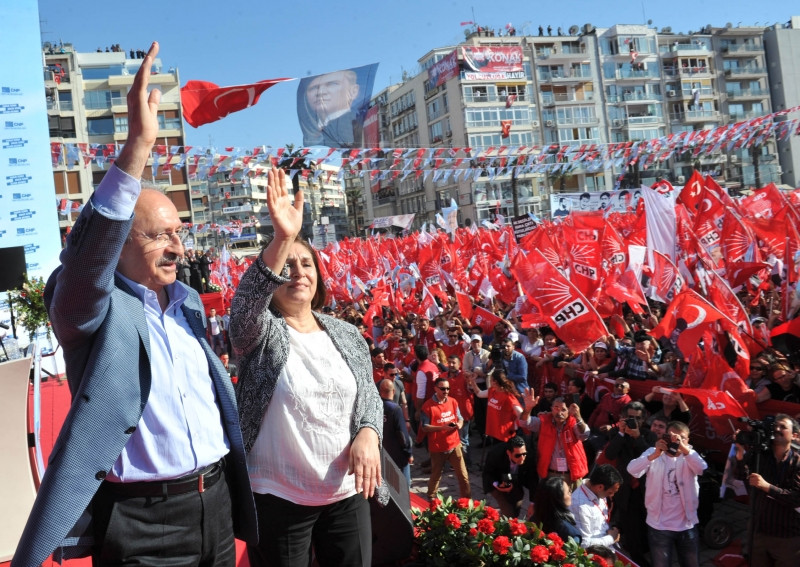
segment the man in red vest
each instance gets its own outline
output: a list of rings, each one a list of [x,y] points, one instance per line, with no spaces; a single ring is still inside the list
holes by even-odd
[[[590,431],[580,414],[580,407],[575,402],[568,406],[562,397],[554,398],[550,412],[544,412],[536,416],[529,415],[540,399],[534,393],[533,389],[527,389],[524,396],[525,408],[519,418],[520,425],[530,431],[539,433],[538,444],[538,462],[537,471],[541,479],[551,476],[561,476],[574,489],[588,472],[587,458],[583,446],[583,441],[588,438]]]
[[[430,501],[436,497],[445,461],[449,462],[455,474],[459,484],[459,494],[461,498],[471,498],[471,489],[468,476],[461,449],[461,443],[459,432],[464,423],[456,400],[449,397],[450,383],[446,377],[438,377],[434,383],[435,392],[432,397],[425,402],[421,410],[421,420],[422,428],[428,437],[428,446],[431,457],[431,474],[428,485],[428,497]]]

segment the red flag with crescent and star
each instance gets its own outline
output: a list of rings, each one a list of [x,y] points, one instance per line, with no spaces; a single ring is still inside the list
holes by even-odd
[[[217,121],[232,113],[245,109],[257,103],[262,93],[269,88],[280,82],[293,80],[289,78],[279,78],[260,81],[252,84],[241,85],[226,87],[220,87],[215,84],[205,81],[188,81],[186,85],[180,89],[184,117],[187,123],[196,128],[202,125]]]

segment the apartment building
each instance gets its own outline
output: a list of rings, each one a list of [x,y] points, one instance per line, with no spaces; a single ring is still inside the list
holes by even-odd
[[[800,16],[793,16],[787,24],[778,24],[764,31],[764,48],[768,63],[768,87],[774,112],[800,106]],[[781,170],[783,183],[793,188],[800,186],[800,139],[796,135],[777,141],[777,158],[778,166]],[[778,121],[787,120],[786,116],[777,117]]]
[[[53,173],[57,198],[85,204],[109,167],[106,157],[113,156],[116,146],[125,144],[128,129],[126,96],[142,60],[136,52],[116,51],[80,53],[69,43],[55,46],[45,42],[43,49],[46,99],[51,142],[57,143],[62,153],[54,157]],[[176,148],[183,149],[185,137],[180,100],[178,69],[164,69],[160,59],[155,59],[150,83],[163,91],[158,114],[159,130],[155,149],[170,152]],[[163,190],[174,203],[182,220],[191,221],[191,203],[186,168],[147,167],[142,177]],[[62,236],[77,217],[77,213],[59,217]]]
[[[559,147],[591,148],[605,144],[654,139],[683,132],[713,128],[774,112],[771,99],[773,67],[787,68],[796,59],[789,33],[798,30],[724,26],[683,33],[641,25],[618,24],[605,29],[588,25],[571,27],[566,35],[498,36],[484,31],[467,33],[462,44],[433,49],[418,60],[420,69],[372,98],[379,116],[381,146],[398,149],[423,148],[471,149],[506,148],[510,159],[503,165],[467,175],[427,172],[420,175],[382,174],[366,193],[367,219],[415,213],[414,228],[435,220],[435,213],[453,199],[459,204],[459,222],[482,222],[499,213],[506,217],[528,213],[547,217],[551,192],[594,192],[652,183],[662,177],[680,185],[696,167],[736,194],[739,190],[781,181],[782,172],[797,169],[788,161],[779,166],[778,153],[785,161],[798,152],[778,151],[774,138],[750,149],[730,151],[724,148],[712,155],[676,154],[667,161],[640,168],[638,163],[624,170],[551,167],[542,172],[515,176],[513,150],[535,146],[544,153]],[[501,70],[476,70],[475,59],[491,57],[516,63]],[[799,91],[794,71],[781,84],[792,84],[781,104],[789,108]],[[784,60],[770,63],[765,44],[771,37]],[[385,157],[383,170],[397,168],[396,155]],[[555,166],[556,155],[543,157],[542,162]],[[503,125],[511,124],[506,138],[501,136]]]

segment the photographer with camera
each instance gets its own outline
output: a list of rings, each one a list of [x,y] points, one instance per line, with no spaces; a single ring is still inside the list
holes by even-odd
[[[688,443],[690,432],[689,427],[680,421],[669,422],[666,435],[657,441],[655,445],[628,464],[627,470],[636,480],[647,474],[645,493],[645,504],[647,511],[648,537],[652,567],[668,567],[672,565],[673,545],[676,549],[680,565],[684,567],[699,567],[699,540],[698,519],[699,487],[698,478],[707,467],[707,463]]]
[[[521,436],[514,436],[506,443],[492,447],[485,460],[482,476],[483,492],[494,497],[502,514],[510,518],[518,518],[524,497],[524,489],[528,490],[530,499],[532,500],[538,479],[536,472],[536,461],[528,452],[525,441]]]
[[[744,480],[751,488],[751,533],[750,566],[800,566],[800,468],[800,451],[791,444],[800,440],[800,423],[787,414],[777,414],[773,420],[747,421],[752,430],[737,432],[733,467],[735,479]]]
[[[641,567],[649,564],[643,555],[647,551],[646,512],[644,494],[645,488],[644,483],[632,477],[627,471],[628,464],[649,448],[654,446],[659,436],[644,427],[645,406],[636,400],[626,405],[622,411],[622,417],[611,432],[609,441],[604,450],[606,458],[615,463],[623,478],[623,483],[615,499],[616,504],[612,516],[612,523],[619,526],[622,533],[621,543],[631,558]]]

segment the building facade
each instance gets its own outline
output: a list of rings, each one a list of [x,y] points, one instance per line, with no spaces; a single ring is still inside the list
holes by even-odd
[[[127,94],[142,60],[136,52],[116,51],[85,53],[76,52],[71,44],[55,46],[45,43],[43,52],[47,108],[51,143],[55,143],[61,154],[54,157],[53,172],[57,198],[85,204],[108,169],[109,160],[127,139]],[[181,109],[178,70],[173,68],[163,70],[161,59],[155,59],[150,83],[162,91],[158,114],[159,128],[156,150],[162,153],[183,151],[185,136]],[[164,191],[175,205],[182,220],[191,221],[190,192],[185,168],[148,167],[142,178]],[[63,235],[77,217],[76,213],[60,217],[60,227]]]
[[[550,215],[549,195],[560,192],[600,192],[652,183],[663,177],[680,186],[695,168],[713,178],[735,195],[741,190],[783,181],[795,187],[795,179],[785,173],[794,170],[793,136],[780,147],[772,136],[756,147],[738,150],[723,148],[713,154],[696,156],[690,152],[676,153],[665,161],[619,169],[604,167],[590,172],[584,165],[577,168],[550,167],[541,172],[515,176],[515,150],[534,147],[544,153],[566,147],[588,150],[607,144],[650,140],[687,132],[710,129],[795,106],[799,91],[795,69],[797,29],[714,26],[683,34],[642,25],[619,24],[599,29],[587,24],[562,35],[500,36],[484,31],[467,32],[464,43],[432,50],[419,59],[418,72],[379,92],[371,101],[378,109],[380,147],[394,148],[393,154],[384,156],[379,179],[365,182],[366,220],[415,213],[414,228],[435,220],[435,213],[454,200],[459,204],[459,223],[481,222],[497,215]],[[406,161],[412,148],[432,148],[432,156],[443,155],[438,149],[455,150],[466,148],[507,152],[510,159],[482,172],[480,161],[472,161],[469,174],[441,173],[435,163],[422,164],[423,174],[396,174],[400,152]],[[542,156],[541,162],[557,166],[559,156]]]

